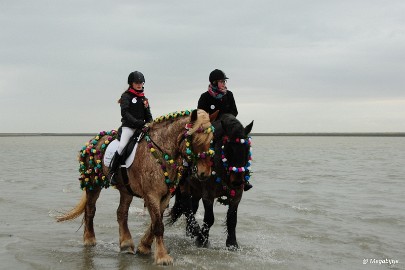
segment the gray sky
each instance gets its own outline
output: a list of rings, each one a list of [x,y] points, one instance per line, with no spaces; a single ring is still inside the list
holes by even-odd
[[[238,117],[245,126],[255,119],[254,132],[405,132],[405,0],[334,0],[192,1],[181,0],[161,1],[43,1],[0,0],[0,132],[95,132],[118,128],[120,121],[118,99],[127,86],[126,82],[128,74],[135,69],[143,72],[146,78],[145,93],[149,99],[154,117],[178,110],[196,108],[199,96],[207,89],[209,72],[216,68],[223,69],[229,78],[228,87],[234,93],[239,112]]]

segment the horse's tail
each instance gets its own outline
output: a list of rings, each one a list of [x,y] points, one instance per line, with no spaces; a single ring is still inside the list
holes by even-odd
[[[86,191],[83,191],[82,196],[79,203],[71,210],[69,212],[57,217],[56,218],[57,222],[61,222],[74,219],[78,217],[84,212],[86,204],[87,198]]]

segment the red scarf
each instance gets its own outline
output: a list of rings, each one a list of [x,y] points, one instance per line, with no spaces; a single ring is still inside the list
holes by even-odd
[[[143,90],[138,91],[132,88],[129,88],[128,91],[138,97],[144,97],[144,95]]]
[[[226,95],[227,91],[227,87],[225,86],[226,87],[222,90],[221,91],[218,87],[211,84],[208,87],[208,91],[210,95],[216,99],[221,99]]]

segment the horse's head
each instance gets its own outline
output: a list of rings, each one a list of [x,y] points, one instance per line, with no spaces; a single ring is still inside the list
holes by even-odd
[[[250,149],[251,147],[251,138],[248,136],[252,129],[253,125],[253,121],[245,127],[234,117],[231,115],[224,115],[221,120],[222,134],[222,142],[221,153],[216,154],[220,154],[223,165],[229,174],[230,181],[233,186],[240,186],[248,179],[249,175],[251,155]]]
[[[185,144],[184,151],[188,161],[192,167],[193,176],[201,180],[205,180],[211,175],[211,171],[212,157],[214,153],[213,149],[210,148],[213,137],[213,129],[210,118],[209,114],[202,110],[198,109],[193,111],[190,118],[190,123],[185,127],[188,129],[185,134]]]

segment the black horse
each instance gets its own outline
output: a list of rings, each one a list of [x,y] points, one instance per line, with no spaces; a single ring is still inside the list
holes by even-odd
[[[238,245],[236,238],[237,210],[243,194],[244,187],[250,176],[250,165],[251,155],[250,150],[251,140],[248,136],[253,126],[253,120],[249,125],[245,127],[231,114],[225,114],[213,123],[214,129],[214,140],[213,142],[215,151],[213,169],[211,177],[204,181],[189,177],[176,191],[176,196],[175,203],[170,212],[169,224],[173,224],[183,213],[186,217],[187,223],[186,233],[192,237],[196,237],[196,243],[198,246],[207,247],[209,243],[209,231],[214,222],[213,202],[216,198],[221,203],[229,206],[226,220],[227,234],[226,247],[237,249]],[[201,229],[194,216],[198,208],[200,199],[202,199],[205,211],[203,223]]]

